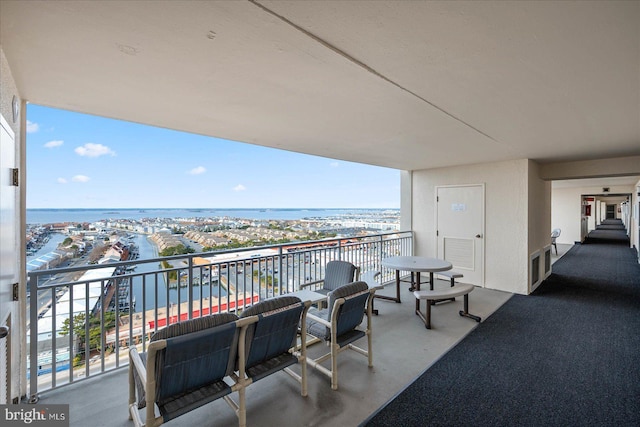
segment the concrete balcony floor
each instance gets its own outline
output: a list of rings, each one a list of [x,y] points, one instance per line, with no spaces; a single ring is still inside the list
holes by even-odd
[[[339,390],[333,391],[330,387],[330,379],[312,368],[308,367],[308,397],[301,397],[298,383],[283,372],[276,373],[250,386],[246,389],[247,426],[356,426],[405,387],[478,325],[475,321],[457,315],[463,304],[462,296],[454,302],[440,303],[432,308],[432,330],[427,330],[421,320],[414,314],[415,300],[406,283],[401,283],[402,304],[375,299],[375,308],[379,309],[379,316],[373,317],[373,368],[368,368],[366,358],[350,350],[341,353],[338,360]],[[79,427],[92,426],[128,427],[134,425],[128,418],[128,370],[125,368],[41,394],[40,404],[70,403],[70,425]],[[168,426],[237,426],[237,419],[233,411],[223,400],[219,399],[169,422]],[[469,311],[485,319],[510,298],[510,293],[477,288],[469,296]],[[328,350],[323,343],[310,346],[309,355],[314,358]],[[395,284],[389,284],[377,294],[395,295]],[[362,339],[355,344],[366,347],[366,341]]]

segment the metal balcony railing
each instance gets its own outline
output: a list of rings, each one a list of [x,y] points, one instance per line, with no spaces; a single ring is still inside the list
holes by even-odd
[[[261,300],[313,286],[323,281],[325,263],[335,259],[351,261],[363,272],[374,269],[382,272],[381,283],[393,280],[394,272],[383,268],[380,261],[387,256],[412,255],[412,231],[377,234],[360,237],[312,241],[119,262],[102,265],[87,265],[30,272],[28,278],[28,343],[29,349],[27,373],[32,401],[36,401],[38,392],[66,385],[128,365],[128,346],[137,345],[142,352],[154,332],[176,322],[220,312],[236,312]]]

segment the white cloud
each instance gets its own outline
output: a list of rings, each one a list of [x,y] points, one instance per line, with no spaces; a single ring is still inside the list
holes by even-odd
[[[57,178],[57,182],[61,184],[66,184],[67,182],[68,181],[64,178],[61,177]]]
[[[337,162],[331,162],[329,165],[330,167],[335,168],[339,167],[339,163]]]
[[[74,150],[79,156],[96,157],[109,154],[115,157],[116,153],[108,147],[101,144],[87,143],[83,146],[78,147]]]
[[[44,147],[49,148],[53,148],[58,147],[64,144],[64,141],[60,140],[53,140],[44,144]]]
[[[202,174],[206,172],[206,168],[202,166],[197,166],[199,167],[194,168],[189,171],[188,170],[188,174],[193,175],[197,175]]]
[[[85,183],[83,182],[87,182],[91,179],[87,176],[83,175],[77,175],[72,178],[73,183],[74,182],[80,182]]]
[[[236,186],[232,189],[235,191],[245,191],[246,189],[246,187],[244,185],[240,184]]]
[[[31,122],[32,121],[27,120],[26,127],[27,134],[28,133],[34,133],[38,132],[39,128],[39,124]]]

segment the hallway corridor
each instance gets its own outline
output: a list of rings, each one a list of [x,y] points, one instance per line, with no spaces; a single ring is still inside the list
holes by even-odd
[[[552,273],[531,295],[515,295],[402,392],[361,426],[384,427],[391,425],[417,426],[428,425],[440,426],[461,425],[488,426],[502,425],[533,426],[639,426],[640,422],[640,272],[636,250],[631,248],[624,229],[618,221],[606,221],[598,230],[594,230],[584,244],[577,244],[553,264]],[[415,399],[426,395],[428,399]]]
[[[623,223],[622,220],[616,219],[603,220],[600,225],[596,226],[596,229],[590,232],[585,240],[585,244],[598,243],[604,243],[625,244],[628,248],[630,245],[630,241]]]

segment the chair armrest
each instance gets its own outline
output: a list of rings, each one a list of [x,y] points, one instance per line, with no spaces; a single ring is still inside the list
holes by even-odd
[[[312,320],[317,322],[327,327],[331,327],[331,322],[328,322],[328,321],[317,316],[309,312],[308,311],[306,316],[308,320]]]
[[[237,385],[238,391],[251,383],[247,381],[246,367],[247,349],[246,335],[248,326],[257,322],[259,318],[257,315],[239,319],[236,323],[240,328],[240,332],[238,340],[237,367],[237,376],[234,372],[231,376],[235,382],[234,387],[235,389]]]
[[[135,347],[130,349],[129,355],[130,357],[130,362],[136,371],[143,386],[146,390],[147,377],[146,368],[141,359],[140,356]]]
[[[317,280],[319,281],[315,281],[302,284],[299,287],[299,289],[302,289],[307,287],[316,286],[320,284],[324,283],[324,280]]]

